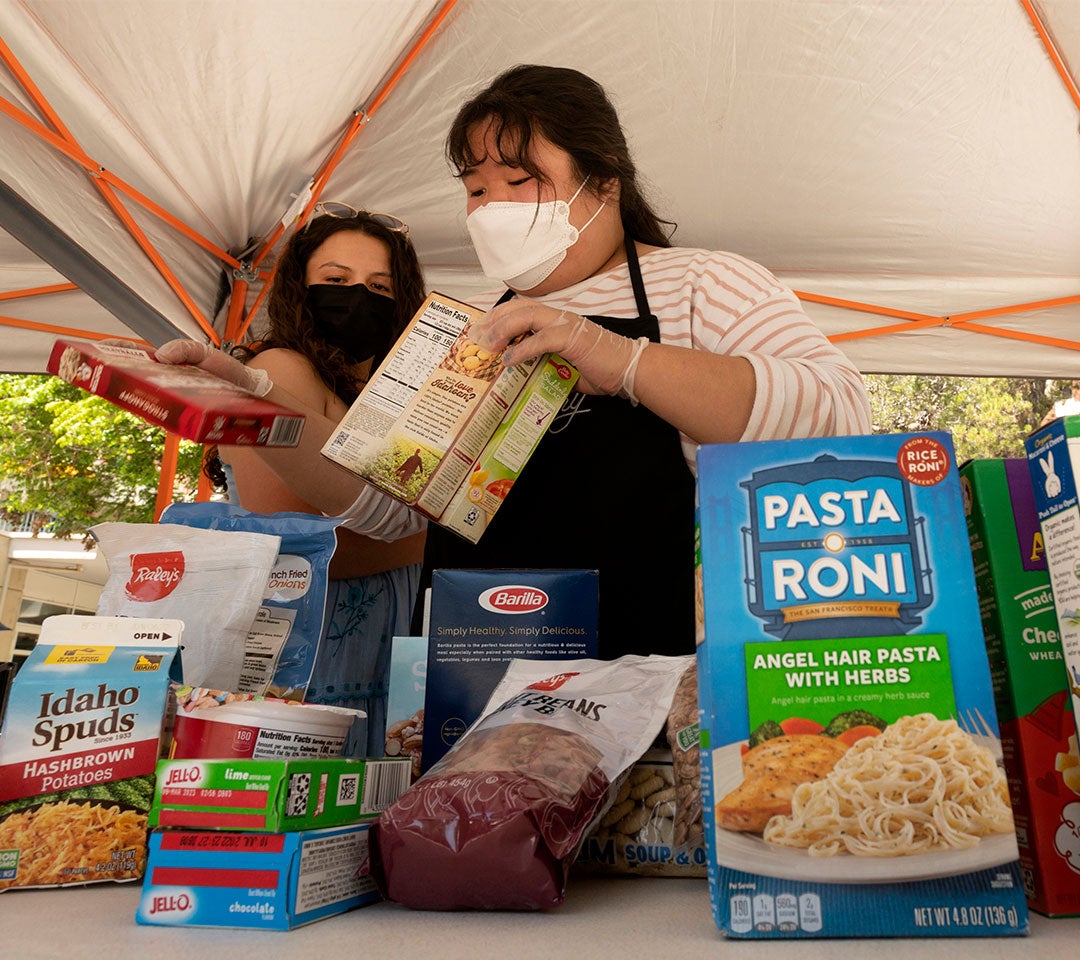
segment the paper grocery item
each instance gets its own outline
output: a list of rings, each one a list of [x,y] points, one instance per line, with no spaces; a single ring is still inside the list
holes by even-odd
[[[175,619],[62,615],[45,619],[38,640],[13,680],[0,740],[0,889],[134,880],[142,876],[146,855],[146,831],[166,704],[170,667],[182,638],[184,623]]]
[[[1071,851],[1080,847],[1073,824],[1073,811],[1080,811],[1080,756],[1076,756],[1076,734],[1045,552],[1042,543],[1029,468],[1024,458],[973,460],[961,467],[960,475],[985,637],[1000,721],[1004,763],[1008,774],[1022,867],[1029,906],[1052,917],[1080,914],[1080,879]]]
[[[172,617],[184,621],[186,630],[180,659],[183,683],[232,690],[238,689],[244,662],[246,639],[254,621],[280,547],[280,537],[257,533],[197,529],[175,524],[146,524],[110,522],[90,528],[107,562],[110,574],[99,598],[97,613],[104,616],[141,616]]]
[[[255,396],[238,386],[194,366],[156,363],[150,348],[136,344],[92,343],[88,341],[57,339],[47,363],[47,371],[181,437],[199,443],[258,446],[295,446],[299,441],[305,420],[304,415]]]
[[[479,540],[576,382],[577,369],[555,354],[549,354],[507,367],[502,362],[502,354],[484,350],[470,338],[470,328],[485,312],[441,294],[431,293],[322,449],[323,455],[474,543]]]
[[[726,936],[742,938],[1002,936],[1026,933],[1027,911],[968,539],[952,438],[944,432],[705,445],[698,451],[699,576],[703,641],[698,647],[701,771],[710,886],[715,922]]]

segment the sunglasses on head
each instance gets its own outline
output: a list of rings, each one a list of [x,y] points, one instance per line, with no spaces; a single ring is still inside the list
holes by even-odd
[[[357,209],[346,203],[338,201],[319,201],[314,208],[314,214],[319,215],[325,215],[340,219],[354,219],[363,215],[391,231],[403,233],[407,237],[409,233],[408,225],[398,217],[383,213],[374,213]]]

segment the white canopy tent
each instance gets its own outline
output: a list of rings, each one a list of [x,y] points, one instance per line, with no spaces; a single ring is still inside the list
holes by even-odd
[[[0,325],[0,372],[42,372],[52,339],[60,333],[234,339],[250,319],[282,236],[319,196],[399,215],[409,223],[430,287],[463,298],[492,284],[481,276],[465,231],[463,194],[442,156],[443,137],[460,102],[503,68],[522,61],[573,66],[597,78],[614,98],[659,212],[678,223],[675,243],[736,251],[766,265],[800,294],[808,312],[865,372],[1071,377],[1080,375],[1080,92],[1080,2],[1073,0],[305,0],[0,0],[0,182]]]

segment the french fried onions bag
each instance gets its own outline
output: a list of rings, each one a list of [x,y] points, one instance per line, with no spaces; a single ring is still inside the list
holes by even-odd
[[[567,875],[588,830],[606,812],[623,777],[663,728],[678,683],[692,657],[629,656],[612,661],[589,660],[547,661],[512,660],[477,721],[450,751],[379,817],[370,832],[370,870],[384,897],[417,909],[541,909],[559,905],[564,899]]]

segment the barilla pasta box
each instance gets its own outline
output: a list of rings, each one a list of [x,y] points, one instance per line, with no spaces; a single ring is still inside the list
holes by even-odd
[[[249,446],[297,446],[306,419],[303,415],[261,398],[200,368],[193,366],[156,363],[150,348],[133,343],[129,345],[57,339],[47,362],[47,371],[153,424],[194,442]]]
[[[135,920],[141,924],[287,930],[381,900],[372,878],[359,875],[358,866],[367,859],[369,822],[335,828],[279,833],[222,833],[210,831],[154,830],[150,836],[148,865]]]
[[[169,670],[181,639],[183,624],[178,620],[61,615],[45,619],[37,642],[13,680],[0,741],[0,891],[20,887],[47,887],[141,878],[146,860],[146,831],[165,712]]]
[[[503,365],[501,352],[486,351],[471,339],[471,326],[485,315],[481,310],[434,292],[428,296],[320,452],[326,457],[440,523],[458,492],[471,506],[462,512],[465,519],[447,526],[476,543],[576,380],[577,370],[556,356],[545,355],[510,366]],[[494,438],[499,452],[488,444]],[[478,480],[485,470],[489,479]]]
[[[594,570],[551,570],[521,569],[470,570],[435,569],[432,576],[421,767],[425,772],[448,751],[480,714],[511,659],[593,659],[598,655],[598,572]]]
[[[1028,918],[957,470],[950,435],[934,432],[702,446],[698,456],[702,641],[698,652],[701,772],[710,889],[716,924],[730,938],[998,936],[1027,933]]]
[[[960,476],[982,618],[1000,726],[1024,884],[1029,906],[1052,917],[1080,914],[1080,761],[1058,626],[1028,464],[1024,458],[968,461],[961,469]]]
[[[1071,697],[1074,719],[1078,719],[1080,704],[1080,500],[1077,495],[1080,484],[1080,416],[1067,416],[1052,421],[1024,439],[1037,514],[1043,541],[1060,636],[1067,684]]]
[[[158,763],[155,793],[149,820],[151,826],[270,832],[284,832],[343,825],[374,818],[410,785],[410,765],[405,760],[344,758],[322,759],[240,760],[221,759],[163,760]]]

